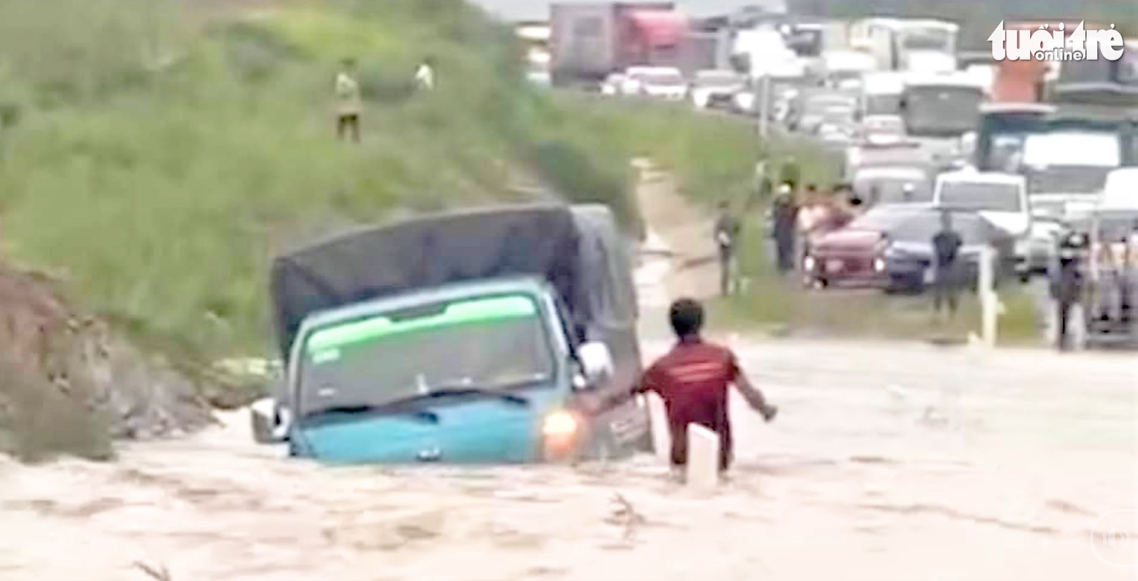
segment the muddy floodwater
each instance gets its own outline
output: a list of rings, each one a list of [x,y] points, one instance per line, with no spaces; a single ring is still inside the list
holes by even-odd
[[[1136,507],[1138,456],[1136,373],[1134,358],[1018,352],[986,356],[937,348],[785,342],[739,345],[744,364],[784,411],[774,424],[764,424],[739,405],[735,409],[740,458],[731,480],[714,492],[694,492],[669,479],[667,467],[653,457],[581,467],[419,468],[329,468],[282,458],[280,449],[252,445],[244,412],[223,416],[226,425],[179,441],[130,445],[115,464],[64,461],[37,467],[0,463],[0,580],[13,581],[55,579],[294,580],[707,579],[1047,579],[1080,581],[1135,578],[1136,568],[1112,567],[1103,561],[1135,563],[1138,526],[1132,513],[1102,514]]]
[[[767,425],[742,406],[733,407],[738,459],[730,480],[711,493],[691,490],[670,479],[667,465],[653,456],[580,467],[397,468],[331,468],[284,458],[282,449],[253,445],[244,411],[221,416],[224,425],[177,441],[128,445],[114,464],[62,461],[34,468],[0,460],[0,581],[49,580],[283,581],[718,580],[1134,580],[1138,558],[1138,370],[1138,357],[1022,351],[978,352],[916,345],[720,339],[731,342],[754,380],[782,410],[776,422]],[[638,272],[646,357],[666,349],[663,308],[671,294],[662,287],[667,265],[648,263]]]

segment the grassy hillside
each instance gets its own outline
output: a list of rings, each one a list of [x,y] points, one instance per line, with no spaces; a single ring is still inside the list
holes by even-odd
[[[744,187],[761,148],[746,125],[665,106],[630,106],[542,92],[524,85],[511,32],[466,4],[449,0],[337,1],[279,11],[265,17],[192,26],[184,5],[153,0],[8,0],[0,3],[0,239],[4,256],[61,275],[75,300],[154,346],[176,351],[185,361],[204,361],[223,355],[264,352],[270,343],[265,296],[267,266],[273,252],[346,224],[375,221],[393,213],[512,198],[508,188],[522,178],[552,185],[574,200],[600,200],[612,204],[630,226],[638,224],[635,209],[628,203],[628,161],[636,155],[649,155],[675,167],[689,193],[726,192]],[[361,146],[336,142],[331,117],[331,79],[343,57],[357,58],[366,100]],[[410,81],[418,61],[428,55],[436,59],[437,90],[415,94]]]

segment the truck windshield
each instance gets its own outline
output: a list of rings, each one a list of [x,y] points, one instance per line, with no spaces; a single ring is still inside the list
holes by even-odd
[[[948,209],[970,211],[1017,212],[1022,210],[1019,187],[1011,183],[975,182],[962,182],[942,182],[938,201],[940,206]]]
[[[871,93],[865,95],[865,116],[884,115],[898,115],[900,111],[901,95],[898,93]]]
[[[980,116],[979,111],[983,98],[983,91],[974,87],[950,86],[924,86],[908,88],[904,98],[906,127],[908,134],[915,136],[940,137],[958,136],[977,128]]]
[[[856,108],[856,98],[833,94],[810,95],[805,101],[803,108],[804,113],[811,115],[815,115],[822,116],[832,109],[838,108],[847,109],[851,112]]]
[[[1107,241],[1118,241],[1125,240],[1138,231],[1138,212],[1111,212],[1094,215],[1093,219],[1097,227],[1098,238]]]
[[[1034,194],[1093,194],[1102,190],[1105,184],[1106,178],[1112,168],[1073,166],[1053,166],[1042,169],[1029,169],[1027,174],[1030,192]]]
[[[415,306],[413,310],[374,316],[325,327],[309,334],[304,344],[304,357],[300,365],[300,414],[307,415],[334,408],[362,406],[377,406],[430,393],[432,386],[465,386],[485,390],[505,390],[548,382],[555,372],[555,362],[545,326],[533,298],[521,293]]]
[[[854,190],[871,204],[922,202],[932,202],[932,189],[927,179],[913,177],[891,176],[875,176],[869,177],[857,176],[854,182]],[[908,185],[910,191],[905,190]]]
[[[903,36],[902,47],[907,50],[924,50],[939,51],[949,53],[954,52],[953,45],[953,35],[949,30],[933,28],[920,28],[906,31]]]

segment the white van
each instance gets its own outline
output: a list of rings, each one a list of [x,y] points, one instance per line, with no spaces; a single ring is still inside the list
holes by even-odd
[[[1016,174],[960,170],[937,175],[933,198],[933,205],[944,208],[976,212],[993,224],[1011,235],[1016,240],[1016,258],[1017,270],[1023,279],[1029,274],[1028,261],[1029,243],[1032,221],[1030,204],[1025,176]]]
[[[1114,169],[1107,177],[1099,205],[1103,207],[1122,209],[1138,209],[1138,168],[1134,167]]]

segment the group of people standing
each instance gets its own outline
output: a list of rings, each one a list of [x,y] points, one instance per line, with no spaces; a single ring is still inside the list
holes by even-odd
[[[784,183],[778,188],[770,214],[770,229],[776,250],[776,264],[780,274],[786,274],[794,271],[804,250],[804,243],[816,234],[845,226],[860,214],[864,205],[848,184],[837,184],[831,192],[819,191],[814,184],[808,184],[802,192],[796,193],[794,183]]]
[[[770,230],[776,252],[775,260],[779,273],[784,275],[795,272],[804,255],[808,243],[813,236],[846,226],[864,212],[873,203],[867,204],[850,184],[839,183],[829,192],[820,191],[811,183],[800,192],[795,192],[795,184],[787,182],[778,188],[770,214]],[[958,308],[959,281],[957,261],[963,241],[960,235],[953,227],[951,213],[945,212],[941,217],[941,228],[932,238],[934,278],[934,313],[952,316]],[[911,186],[906,186],[906,194],[912,194]],[[871,201],[877,197],[875,192],[870,192]]]

